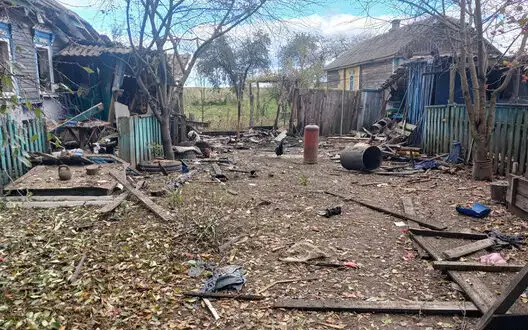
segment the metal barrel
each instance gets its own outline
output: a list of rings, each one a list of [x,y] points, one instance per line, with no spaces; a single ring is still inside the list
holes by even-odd
[[[345,169],[350,170],[367,171],[371,171],[376,169],[380,167],[382,162],[382,155],[381,151],[378,147],[363,143],[358,143],[353,146],[345,148],[340,154],[340,160],[341,164]]]

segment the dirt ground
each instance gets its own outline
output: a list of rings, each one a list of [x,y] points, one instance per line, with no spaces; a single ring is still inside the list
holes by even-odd
[[[0,214],[0,322],[1,328],[68,329],[452,329],[471,329],[478,319],[464,316],[440,316],[290,311],[269,308],[279,298],[341,299],[379,301],[453,301],[466,299],[446,276],[432,268],[431,261],[420,258],[404,229],[395,225],[398,219],[323,193],[327,190],[360,198],[403,213],[402,196],[412,197],[418,216],[446,226],[452,231],[473,230],[478,232],[495,227],[508,234],[528,233],[528,224],[490,201],[488,183],[471,181],[467,169],[452,175],[437,171],[403,177],[348,172],[329,158],[343,146],[333,143],[321,149],[318,165],[303,165],[301,148],[289,148],[282,157],[276,157],[270,146],[221,154],[235,161],[238,169],[257,170],[258,177],[250,178],[247,174],[225,171],[229,179],[224,185],[210,180],[208,163],[190,165],[201,171],[180,190],[154,200],[174,213],[174,223],[164,223],[133,199],[123,204],[114,214],[102,219],[94,212],[97,208],[49,209],[45,210],[1,209]],[[278,284],[263,292],[268,298],[263,301],[210,300],[221,317],[217,322],[201,300],[183,297],[182,292],[200,289],[207,274],[192,278],[188,273],[193,260],[242,265],[247,272],[247,282],[242,293],[255,294],[276,280],[317,278],[313,280]],[[339,269],[279,261],[291,245],[306,240],[328,254],[327,261],[356,263],[360,269]],[[455,205],[481,202],[492,207],[492,214],[483,220],[457,215]],[[498,296],[512,275],[499,273],[480,275]],[[526,252],[507,248],[501,252],[509,263],[523,264],[528,261]],[[178,173],[170,176],[153,175],[147,179],[147,190],[161,186]],[[445,249],[466,243],[462,241],[428,238],[433,245]],[[341,204],[343,214],[329,218],[318,216],[320,210]],[[86,257],[77,281],[68,282],[84,253]],[[242,239],[221,253],[218,247],[236,237]],[[525,294],[515,306],[516,310],[527,311],[527,300]],[[474,262],[483,251],[464,258]]]

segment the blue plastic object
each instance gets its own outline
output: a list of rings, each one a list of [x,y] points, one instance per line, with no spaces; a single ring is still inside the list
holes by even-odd
[[[465,208],[459,205],[456,208],[457,212],[466,215],[478,218],[483,218],[489,215],[491,211],[492,210],[488,207],[482,204],[478,203],[474,203],[472,207],[470,208]]]
[[[461,143],[458,141],[453,141],[452,149],[451,153],[447,156],[446,155],[445,161],[449,163],[456,164],[460,163],[462,159],[461,160],[462,150]]]

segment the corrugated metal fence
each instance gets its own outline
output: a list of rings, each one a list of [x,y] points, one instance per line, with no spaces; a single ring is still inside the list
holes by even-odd
[[[519,165],[519,175],[528,172],[528,105],[498,104],[496,108],[494,130],[490,142],[490,155],[492,159],[494,172],[503,175],[511,172],[512,164],[517,161]],[[466,107],[461,105],[426,106],[426,114],[423,145],[424,152],[431,154],[440,154],[450,152],[453,140],[461,142],[464,150],[464,157],[466,158],[472,142],[469,129]]]
[[[137,164],[143,161],[147,161],[153,158],[152,150],[155,145],[161,145],[161,136],[160,125],[155,116],[135,116],[133,117],[124,117],[118,118],[119,146],[119,154],[120,158],[130,163],[132,168],[136,168]]]
[[[36,119],[26,120],[20,123],[8,117],[1,117],[0,120],[0,184],[5,184],[25,174],[29,169],[22,160],[24,156],[27,152],[46,152],[48,148],[47,143],[47,131],[44,119]]]

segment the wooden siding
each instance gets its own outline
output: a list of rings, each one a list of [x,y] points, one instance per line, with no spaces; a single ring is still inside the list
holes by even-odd
[[[490,155],[494,173],[504,175],[511,172],[513,162],[519,162],[519,174],[528,173],[528,106],[504,104],[498,104],[496,109],[494,130],[490,142]],[[423,144],[424,151],[429,154],[440,154],[450,152],[453,140],[461,142],[463,149],[464,159],[466,159],[472,141],[469,130],[469,125],[465,105],[426,106],[426,111]]]
[[[12,49],[14,50],[14,59],[17,64],[15,71],[18,75],[16,79],[19,89],[19,96],[26,100],[38,101],[40,99],[38,78],[37,71],[35,47],[33,43],[32,31],[32,27],[27,24],[26,23],[16,19],[11,19],[11,34],[13,45]]]
[[[119,146],[119,154],[120,158],[130,163],[132,168],[136,168],[137,164],[143,161],[148,161],[152,159],[151,147],[155,144],[161,144],[161,134],[160,125],[155,116],[135,116],[133,117],[122,117],[118,118]]]
[[[360,77],[359,88],[364,89],[377,89],[390,77],[393,72],[392,67],[392,60],[389,59],[385,61],[376,63],[368,64],[361,65],[360,70]]]
[[[31,119],[20,123],[8,117],[2,117],[0,120],[0,184],[2,185],[21,176],[27,172],[29,168],[25,166],[21,159],[24,153],[31,152],[46,152],[48,148],[47,137],[47,131],[44,119]]]
[[[345,134],[356,128],[361,108],[361,96],[360,92],[333,90],[309,89],[301,89],[299,92],[299,102],[296,102],[298,108],[293,110],[297,115],[297,126],[301,131],[304,126],[311,124],[317,124],[320,128],[320,134],[323,136],[335,135],[340,133],[341,125],[341,114],[343,109],[343,133]],[[344,107],[342,107],[343,103],[344,96]]]
[[[327,74],[327,87],[331,89],[334,89],[339,88],[340,82],[340,74],[338,70],[334,70],[336,71],[328,71]]]

